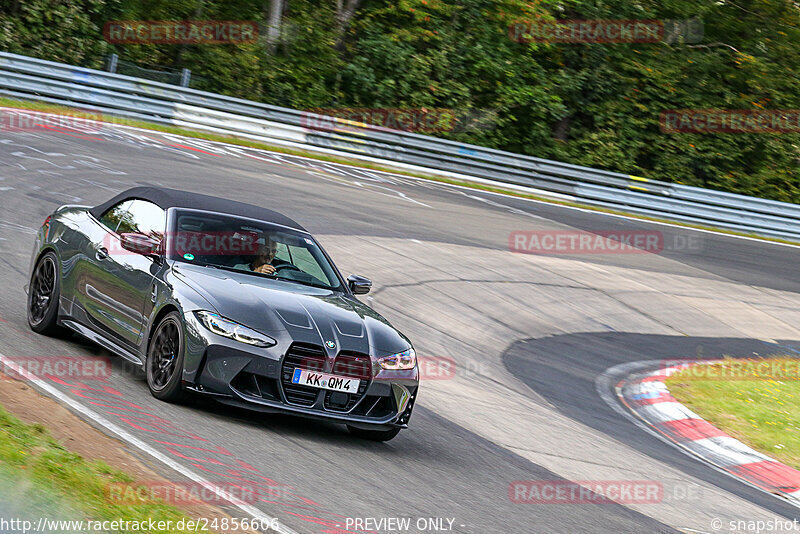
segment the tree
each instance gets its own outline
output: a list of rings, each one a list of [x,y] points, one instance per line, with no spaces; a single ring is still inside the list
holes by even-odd
[[[266,41],[268,48],[270,54],[275,54],[281,33],[281,21],[283,16],[284,6],[284,0],[270,0],[269,5],[269,10]]]

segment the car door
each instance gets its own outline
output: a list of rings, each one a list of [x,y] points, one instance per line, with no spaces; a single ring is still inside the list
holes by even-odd
[[[102,232],[94,237],[86,255],[91,265],[85,272],[83,289],[87,312],[94,323],[104,331],[131,347],[137,346],[143,333],[144,318],[148,316],[153,307],[154,277],[157,267],[152,258],[121,248],[120,235],[124,233],[141,233],[162,240],[164,235],[166,220],[166,212],[153,203],[138,199],[134,199],[111,208],[101,218]]]
[[[109,243],[116,239],[116,230],[133,200],[124,200],[111,207],[97,219],[90,215],[86,224],[82,225],[81,232],[74,240],[74,245],[79,252],[76,256],[74,266],[70,274],[75,290],[74,295],[76,303],[86,316],[76,315],[80,322],[108,334],[106,325],[108,321],[104,318],[109,314],[107,303],[98,290],[98,280],[104,277],[114,277],[114,270],[109,270],[109,265],[106,261]]]

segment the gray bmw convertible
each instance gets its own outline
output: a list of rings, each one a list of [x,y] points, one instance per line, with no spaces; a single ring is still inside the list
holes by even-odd
[[[62,206],[47,218],[38,232],[31,262],[28,292],[28,322],[35,332],[52,335],[71,330],[143,368],[153,397],[175,403],[190,392],[210,396],[222,403],[269,412],[281,412],[345,423],[354,436],[386,442],[408,425],[418,390],[419,374],[415,352],[409,340],[380,315],[355,297],[371,290],[370,280],[353,274],[345,280],[318,242],[300,224],[274,211],[252,205],[198,194],[155,187],[136,187],[96,207]]]

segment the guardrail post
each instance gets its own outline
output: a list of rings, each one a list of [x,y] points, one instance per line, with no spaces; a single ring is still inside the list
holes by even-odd
[[[183,87],[188,87],[189,85],[190,80],[191,76],[191,71],[187,68],[183,68],[181,74],[180,86]]]
[[[115,73],[117,68],[118,60],[118,55],[114,53],[109,56],[107,68],[108,72]]]

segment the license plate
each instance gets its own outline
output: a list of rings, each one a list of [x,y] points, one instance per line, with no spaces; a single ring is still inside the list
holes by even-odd
[[[358,379],[337,376],[325,373],[297,368],[295,368],[292,378],[292,383],[307,386],[349,393],[357,393],[360,382]]]

